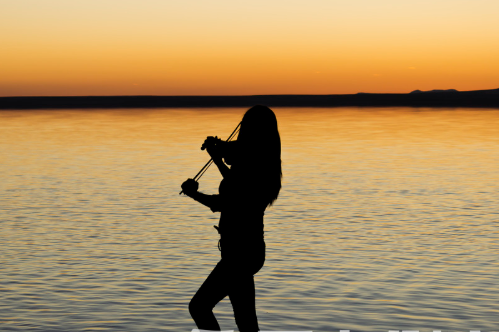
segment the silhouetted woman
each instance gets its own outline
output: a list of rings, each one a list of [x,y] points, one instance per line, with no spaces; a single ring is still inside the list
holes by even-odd
[[[255,306],[255,288],[253,276],[262,268],[265,260],[265,250],[263,217],[265,209],[277,199],[281,186],[281,146],[276,117],[272,110],[267,107],[258,105],[251,108],[244,115],[237,141],[225,142],[209,136],[203,144],[223,176],[218,195],[207,195],[198,191],[198,183],[191,179],[184,182],[182,188],[185,194],[208,207],[214,212],[221,212],[221,217],[217,228],[220,235],[219,247],[221,251],[221,259],[189,303],[190,313],[199,329],[210,330],[221,330],[212,310],[215,305],[228,295],[232,304],[236,323],[241,332],[259,330]],[[230,169],[226,163],[231,165]]]

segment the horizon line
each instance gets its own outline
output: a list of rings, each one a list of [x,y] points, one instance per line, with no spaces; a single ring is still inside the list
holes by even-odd
[[[443,89],[421,90],[417,89],[409,92],[366,92],[346,93],[316,94],[304,93],[306,94],[296,93],[270,94],[248,94],[226,95],[221,94],[217,95],[192,94],[184,95],[170,95],[148,94],[143,94],[135,95],[131,94],[127,95],[34,95],[12,96],[0,96],[0,98],[62,98],[85,97],[250,97],[273,96],[351,96],[360,94],[381,95],[404,95],[418,92],[425,93],[452,92],[475,92],[499,90],[498,88],[475,90],[459,90],[450,88],[452,89]]]

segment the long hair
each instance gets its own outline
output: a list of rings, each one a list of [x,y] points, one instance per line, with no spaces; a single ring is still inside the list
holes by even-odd
[[[243,117],[239,134],[237,140],[240,151],[239,157],[238,168],[248,177],[253,181],[257,181],[261,186],[268,205],[272,205],[277,198],[281,188],[282,171],[281,162],[281,144],[276,117],[273,111],[266,106],[257,105],[250,108]]]

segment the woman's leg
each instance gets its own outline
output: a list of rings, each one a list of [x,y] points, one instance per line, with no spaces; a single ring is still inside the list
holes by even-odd
[[[220,331],[220,327],[213,313],[213,309],[215,305],[228,295],[232,304],[236,323],[240,332],[244,332],[248,331],[255,332],[259,330],[255,305],[255,288],[252,270],[242,269],[239,264],[231,264],[222,260],[217,265],[193,297],[189,305],[189,311],[198,328],[198,329]]]
[[[255,251],[250,255],[239,252],[235,250],[226,255],[216,266],[199,289],[192,299],[189,305],[189,310],[198,328],[199,329],[220,331],[220,327],[212,311],[216,304],[228,295],[232,303],[235,319],[240,332],[255,331],[259,331],[255,305],[255,288],[253,276],[260,270],[264,263],[265,259],[265,244],[261,243]]]
[[[221,262],[219,262],[201,286],[192,299],[189,304],[189,311],[198,328],[198,329],[220,331],[220,327],[212,311],[216,304],[222,300],[228,293],[227,282],[226,284],[227,276],[227,272]]]
[[[259,331],[258,321],[256,313],[254,275],[261,269],[264,264],[265,258],[265,244],[263,241],[251,249],[251,254],[242,254],[237,258],[230,257],[230,275],[232,277],[228,283],[229,289],[228,294],[233,307],[236,323],[240,332],[254,332]]]
[[[240,332],[254,332],[259,331],[258,321],[257,319],[255,303],[255,288],[253,276],[254,275],[246,273],[247,274],[235,274],[231,284],[230,282],[229,296],[233,309],[236,323]]]

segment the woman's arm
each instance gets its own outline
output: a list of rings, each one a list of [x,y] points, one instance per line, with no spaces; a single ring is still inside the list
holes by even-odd
[[[223,178],[225,178],[229,175],[230,171],[230,168],[223,162],[222,158],[213,159],[213,160],[215,164],[218,168]]]
[[[221,200],[219,196],[220,195],[210,195],[202,193],[198,191],[194,192],[189,195],[188,196],[192,198],[198,202],[206,206],[212,210],[212,212],[220,212],[220,206]]]

